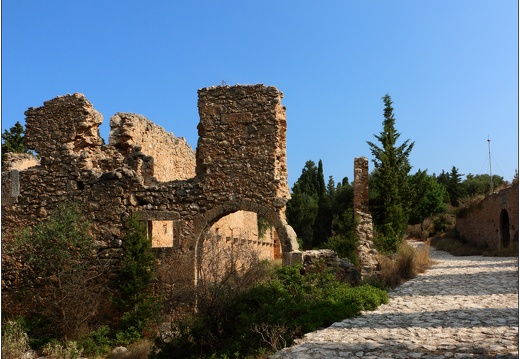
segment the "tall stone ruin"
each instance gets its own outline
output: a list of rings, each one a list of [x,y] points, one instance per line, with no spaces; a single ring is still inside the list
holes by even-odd
[[[376,273],[379,265],[377,259],[378,253],[373,244],[373,226],[372,217],[369,211],[369,192],[368,159],[364,157],[354,158],[354,214],[357,222],[356,233],[358,237],[359,241],[357,253],[360,263],[360,271],[362,277],[366,277]]]

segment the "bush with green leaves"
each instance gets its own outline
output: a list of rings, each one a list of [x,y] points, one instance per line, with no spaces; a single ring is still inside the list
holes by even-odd
[[[382,254],[387,254],[396,253],[399,247],[403,240],[403,237],[398,235],[394,233],[392,227],[388,224],[386,224],[384,229],[375,233],[373,240],[375,248]]]
[[[96,316],[100,301],[101,286],[97,279],[100,275],[93,239],[89,234],[88,224],[73,205],[68,204],[57,207],[46,220],[32,227],[24,229],[5,245],[6,253],[22,264],[19,274],[23,278],[21,286],[17,288],[19,302],[25,307],[28,326],[36,331],[28,335],[37,337],[77,339],[90,331],[91,322]]]
[[[294,339],[306,333],[331,324],[336,321],[359,315],[362,310],[372,310],[388,300],[386,291],[367,285],[352,288],[347,284],[338,282],[332,272],[321,272],[308,275],[301,275],[301,266],[286,266],[273,271],[272,278],[251,288],[228,300],[225,317],[220,315],[216,321],[208,315],[203,317],[195,315],[177,325],[176,330],[177,335],[172,341],[158,345],[160,351],[155,358],[170,358],[174,353],[177,358],[224,357],[245,357],[268,353],[291,344]]]
[[[80,345],[83,350],[83,354],[87,355],[87,357],[97,357],[105,355],[109,353],[115,344],[113,338],[110,337],[110,327],[106,325],[102,325],[93,331],[86,337],[82,341]]]
[[[356,251],[359,244],[359,240],[355,230],[358,222],[354,217],[353,210],[348,208],[341,216],[336,216],[333,221],[334,235],[328,238],[328,239],[322,247],[330,249],[336,252],[340,258],[348,258],[356,267],[359,263],[359,260],[356,255]]]

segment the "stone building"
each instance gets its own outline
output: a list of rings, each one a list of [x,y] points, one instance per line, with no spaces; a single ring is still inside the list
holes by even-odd
[[[61,96],[45,102],[43,106],[26,110],[26,145],[40,156],[41,160],[27,168],[15,165],[2,171],[2,232],[6,241],[15,229],[35,224],[47,217],[60,203],[69,202],[77,204],[88,220],[98,247],[98,257],[110,260],[121,254],[124,238],[124,223],[134,213],[147,223],[153,246],[174,256],[182,256],[193,268],[185,274],[196,284],[205,237],[213,230],[226,239],[233,240],[238,228],[245,230],[247,239],[268,258],[281,257],[285,264],[302,261],[293,229],[286,222],[285,205],[290,196],[287,180],[286,151],[286,125],[285,108],[280,101],[284,95],[275,88],[262,85],[242,86],[237,85],[205,88],[198,91],[198,105],[200,120],[198,127],[199,140],[195,153],[183,138],[177,138],[138,114],[118,113],[111,118],[109,144],[105,144],[99,133],[102,116],[82,94]],[[271,226],[272,232],[259,238],[256,222],[260,218]],[[9,269],[3,260],[4,272]]]

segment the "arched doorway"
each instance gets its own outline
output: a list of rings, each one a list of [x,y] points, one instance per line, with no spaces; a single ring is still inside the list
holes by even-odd
[[[196,285],[200,276],[200,271],[203,267],[203,259],[206,249],[212,248],[204,242],[212,235],[217,239],[213,243],[228,241],[228,243],[238,243],[240,238],[235,241],[235,230],[232,235],[226,235],[219,229],[213,228],[213,234],[211,231],[213,225],[223,218],[233,213],[241,211],[249,212],[253,212],[255,219],[251,221],[257,232],[257,238],[252,239],[251,244],[255,247],[260,247],[264,248],[263,252],[268,254],[262,258],[265,259],[282,259],[282,264],[292,264],[292,262],[301,261],[301,253],[298,249],[298,245],[294,231],[285,221],[278,211],[247,200],[243,200],[239,202],[228,202],[220,205],[195,218],[194,242],[195,254],[194,258],[195,280]],[[267,224],[272,235],[262,236],[260,227]],[[222,247],[218,243],[216,247]]]
[[[508,248],[511,242],[510,237],[510,225],[509,216],[507,210],[503,209],[501,212],[500,217],[500,226],[501,240],[501,244],[502,248]]]

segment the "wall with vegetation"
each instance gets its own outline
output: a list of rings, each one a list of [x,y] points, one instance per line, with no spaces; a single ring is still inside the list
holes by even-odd
[[[519,229],[519,195],[518,182],[512,186],[487,196],[482,200],[466,208],[462,208],[459,212],[457,217],[456,228],[460,236],[464,239],[478,245],[487,245],[491,248],[498,249],[509,247],[518,243]]]

